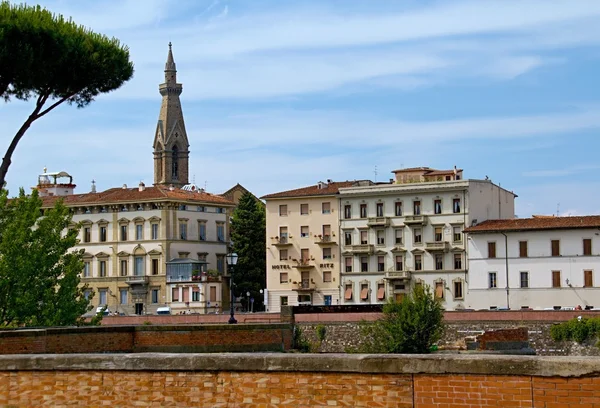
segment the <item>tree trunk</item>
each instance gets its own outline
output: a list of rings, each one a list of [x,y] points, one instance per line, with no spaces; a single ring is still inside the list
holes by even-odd
[[[36,108],[21,127],[13,138],[7,150],[0,166],[0,189],[4,188],[5,180],[9,167],[11,163],[11,158],[20,140],[28,129],[38,116],[37,116],[42,106],[36,106]]]

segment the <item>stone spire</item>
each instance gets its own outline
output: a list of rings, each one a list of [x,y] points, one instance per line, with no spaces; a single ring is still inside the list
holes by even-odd
[[[169,50],[165,67],[165,82],[159,85],[159,91],[162,96],[162,102],[153,145],[154,153],[154,184],[182,186],[189,183],[189,165],[188,161],[189,155],[189,144],[185,127],[180,98],[182,91],[182,85],[176,81],[176,65],[173,57],[172,44],[169,42]]]

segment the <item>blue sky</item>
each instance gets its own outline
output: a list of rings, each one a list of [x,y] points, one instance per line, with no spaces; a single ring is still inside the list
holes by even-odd
[[[162,81],[168,41],[172,41],[179,82],[183,83],[182,103],[191,146],[190,171],[198,185],[218,194],[239,182],[258,195],[314,184],[320,180],[372,179],[385,180],[392,176],[389,171],[406,166],[463,167],[467,178],[489,178],[518,194],[516,214],[600,214],[600,137],[600,76],[600,0],[455,0],[451,1],[317,0],[293,1],[267,0],[102,0],[47,0],[39,3],[99,32],[116,37],[129,46],[136,70],[134,79],[115,92],[102,96],[82,111],[65,105],[35,123],[18,147],[8,174],[9,188],[31,187],[44,166],[53,171],[65,170],[74,175],[78,193],[89,191],[91,179],[96,179],[99,190],[125,184],[152,183],[152,144],[160,103],[158,84]],[[0,120],[3,125],[2,152],[31,109],[31,103],[0,104]]]

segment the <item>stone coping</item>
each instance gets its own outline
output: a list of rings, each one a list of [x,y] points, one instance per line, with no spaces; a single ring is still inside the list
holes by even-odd
[[[128,354],[57,354],[4,355],[0,356],[0,371],[77,371],[82,370],[105,371],[226,371],[303,372],[366,373],[391,374],[425,374],[514,375],[549,377],[569,377],[600,376],[600,358],[576,357],[507,356],[499,355],[401,355],[343,354],[332,355],[314,354],[238,353],[189,354],[158,353],[132,353]]]

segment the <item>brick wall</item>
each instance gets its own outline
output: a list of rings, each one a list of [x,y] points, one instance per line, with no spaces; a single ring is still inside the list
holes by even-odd
[[[292,327],[286,324],[239,324],[235,325],[215,325],[157,326],[153,325],[141,326],[112,326],[15,330],[0,331],[0,354],[38,354],[42,353],[57,354],[81,353],[170,352],[234,352],[257,351],[282,351],[292,349]]]
[[[271,407],[287,406],[302,407],[331,406],[426,408],[524,407],[547,408],[596,408],[600,402],[600,359],[568,359],[553,357],[439,356],[327,356],[326,355],[254,354],[198,354],[182,355],[144,354],[51,356],[0,356],[0,406],[25,407],[40,405],[51,406],[150,406]]]

